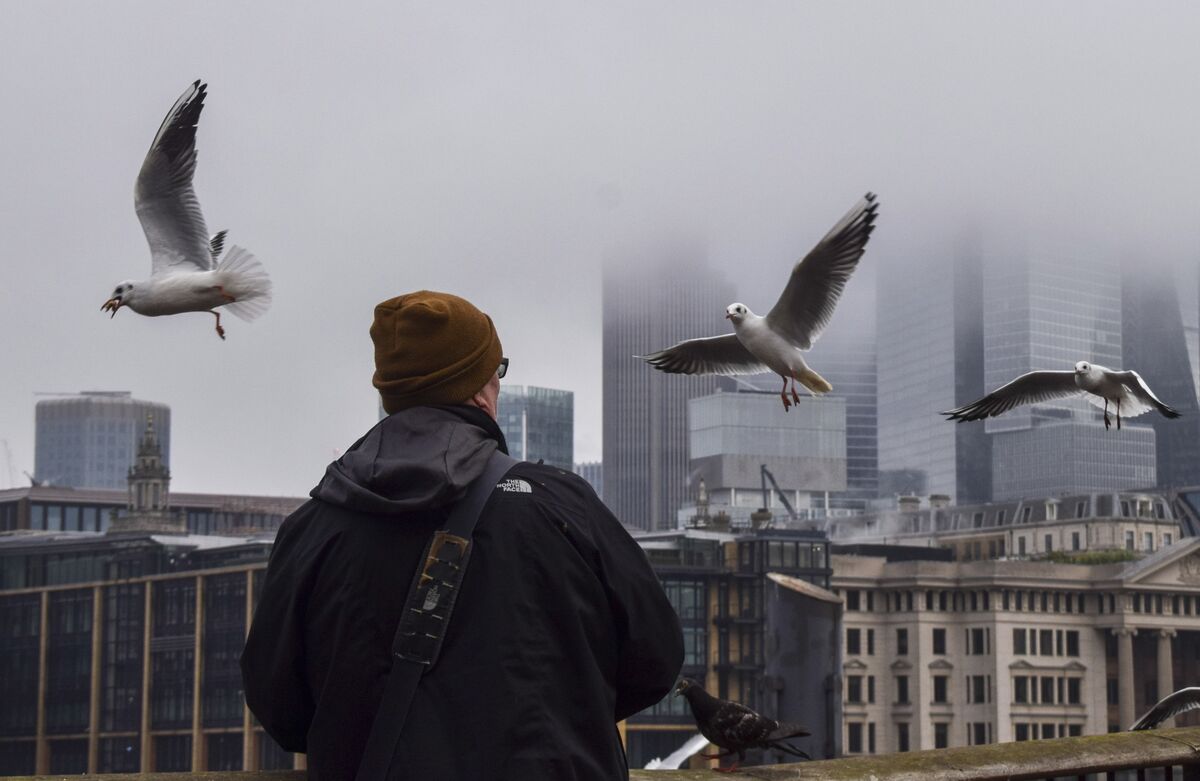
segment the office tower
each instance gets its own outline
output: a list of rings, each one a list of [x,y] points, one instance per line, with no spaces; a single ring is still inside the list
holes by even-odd
[[[645,529],[674,528],[677,510],[687,499],[688,458],[686,413],[688,399],[713,393],[721,383],[715,376],[666,375],[633,357],[670,346],[681,340],[729,332],[723,311],[734,299],[732,286],[720,275],[708,268],[702,251],[677,246],[667,251],[606,263],[603,274],[603,427],[604,501],[629,528]]]
[[[722,392],[688,401],[688,416],[691,498],[698,498],[701,479],[705,484],[704,499],[680,509],[679,526],[694,520],[697,525],[709,525],[707,515],[724,514],[729,519],[721,525],[750,526],[752,513],[763,506],[772,513],[774,526],[804,527],[814,520],[820,529],[829,508],[830,495],[845,492],[847,479],[847,400],[830,397],[805,399],[785,413],[775,392]]]
[[[129,469],[135,463],[138,443],[144,435],[148,420],[153,421],[165,466],[169,466],[170,442],[170,408],[165,404],[134,399],[130,392],[110,392],[95,391],[39,401],[36,405],[35,476],[38,481],[49,485],[78,488],[125,489]]]
[[[1195,332],[1196,290],[1191,286],[1178,286],[1171,271],[1154,263],[1127,263],[1123,277],[1123,368],[1137,371],[1159,399],[1179,411],[1183,417],[1172,420],[1151,411],[1136,421],[1149,423],[1155,432],[1157,485],[1161,487],[1182,487],[1200,485],[1200,406],[1197,402],[1194,368],[1197,357],[1190,342]]]
[[[598,495],[603,496],[603,464],[599,461],[581,462],[575,464],[574,472],[579,475],[590,484],[593,489]]]
[[[984,261],[984,347],[986,384],[990,390],[1032,370],[1070,370],[1080,359],[1115,368],[1123,365],[1121,277],[1117,263],[1041,245],[989,251]],[[1156,480],[1155,432],[1145,417],[1123,421],[1123,431],[1105,431],[1098,409],[1082,398],[1075,397],[1019,407],[984,423],[993,445],[993,498],[998,499],[1155,486]]]
[[[963,502],[987,500],[991,494],[991,452],[989,438],[981,425],[954,425],[946,422],[939,413],[984,395],[981,253],[977,236],[969,235],[956,242],[941,246],[915,248],[903,257],[885,258],[878,262],[877,330],[879,495],[886,496],[897,493],[944,494]]]
[[[828,328],[814,345],[806,359],[833,387],[828,397],[845,399],[846,413],[846,489],[830,497],[834,508],[863,509],[879,495],[876,327],[876,308],[874,274],[866,275],[860,271],[849,283]]]
[[[539,461],[568,470],[573,467],[573,392],[532,386],[501,385],[498,407],[498,422],[507,442],[510,455],[520,460]]]

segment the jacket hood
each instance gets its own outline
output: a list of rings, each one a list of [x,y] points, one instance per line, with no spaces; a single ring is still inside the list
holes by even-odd
[[[441,507],[452,503],[462,496],[471,482],[482,473],[491,455],[497,448],[508,453],[504,437],[496,422],[484,410],[464,405],[447,406],[419,406],[402,410],[386,417],[328,467],[322,480],[309,494],[314,498],[353,510],[380,514],[402,513]]]

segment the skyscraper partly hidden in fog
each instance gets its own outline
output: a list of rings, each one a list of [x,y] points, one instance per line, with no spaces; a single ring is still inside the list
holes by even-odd
[[[1199,357],[1195,340],[1198,316],[1197,299],[1198,292],[1193,275],[1191,285],[1180,285],[1178,277],[1158,263],[1131,262],[1126,264],[1123,276],[1123,368],[1137,370],[1159,399],[1181,412],[1182,418],[1166,419],[1153,410],[1137,420],[1149,424],[1155,431],[1157,485],[1161,487],[1182,487],[1200,485],[1200,416],[1195,369]]]
[[[573,392],[532,386],[501,385],[497,421],[505,437],[510,455],[520,460],[534,461],[543,460],[547,464],[571,471],[574,465],[573,430]]]
[[[1027,248],[988,251],[984,263],[984,343],[986,384],[990,390],[1032,370],[1069,370],[1081,359],[1118,369],[1123,365],[1121,275],[1116,262],[1032,242]],[[993,498],[1002,499],[1147,487],[1156,485],[1156,437],[1147,417],[1123,420],[1123,430],[1105,431],[1100,410],[1083,398],[1077,397],[1019,407],[983,423],[992,440]]]
[[[679,247],[664,252],[607,263],[603,275],[603,496],[606,504],[631,529],[674,528],[678,510],[688,498],[687,400],[713,393],[722,381],[712,376],[666,375],[633,357],[673,345],[680,340],[729,332],[723,310],[734,300],[732,284],[708,267],[703,251]]]
[[[861,269],[848,284],[832,320],[806,357],[807,362],[834,387],[829,396],[845,399],[846,423],[846,489],[830,498],[832,507],[864,509],[869,501],[878,496],[878,399],[876,309],[874,277],[865,279]]]
[[[971,236],[958,242],[921,250],[907,257],[896,257],[878,263],[877,331],[878,443],[879,494],[885,497],[899,493],[948,495],[960,502],[987,501],[991,496],[991,444],[981,425],[954,426],[938,414],[983,395],[983,338],[981,258],[978,238]]]
[[[152,419],[161,451],[163,464],[169,465],[170,441],[170,408],[165,404],[134,399],[130,392],[102,392],[96,391],[38,401],[35,414],[35,479],[53,486],[126,490],[129,468],[136,459],[138,444],[144,434],[148,419]]]

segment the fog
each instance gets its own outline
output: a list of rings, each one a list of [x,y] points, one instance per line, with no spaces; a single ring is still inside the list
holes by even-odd
[[[684,236],[736,282],[739,298],[761,313],[771,307],[793,263],[867,190],[880,193],[878,226],[852,286],[871,284],[870,267],[944,250],[969,224],[982,235],[1052,242],[1077,252],[1196,263],[1200,232],[1196,195],[1200,8],[1192,3],[688,2],[442,4],[148,3],[8,3],[0,32],[0,230],[4,273],[0,287],[0,436],[11,448],[15,470],[33,469],[34,392],[109,389],[171,404],[173,489],[303,495],[318,480],[325,464],[376,420],[369,327],[373,304],[404,291],[429,287],[463,294],[493,316],[512,364],[507,381],[575,391],[577,460],[598,460],[601,451],[600,262],[631,243]],[[218,340],[206,313],[151,319],[123,310],[111,321],[98,309],[118,281],[146,276],[150,257],[132,206],[132,183],[155,129],[177,96],[197,77],[210,85],[198,136],[196,189],[210,227],[257,254],[275,281],[275,305],[254,324],[225,317],[228,341]],[[852,328],[861,320],[841,311],[830,328]],[[0,488],[10,479],[0,460]]]

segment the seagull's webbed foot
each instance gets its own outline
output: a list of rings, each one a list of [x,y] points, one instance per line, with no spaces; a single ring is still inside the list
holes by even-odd
[[[796,405],[799,405],[801,398],[797,392],[796,387],[795,381],[793,378],[791,389],[791,397],[793,401]]]
[[[216,319],[216,323],[215,327],[217,334],[221,339],[221,340],[225,340],[225,332],[223,328],[220,323],[220,313],[210,310],[209,309],[209,313],[214,315]]]

